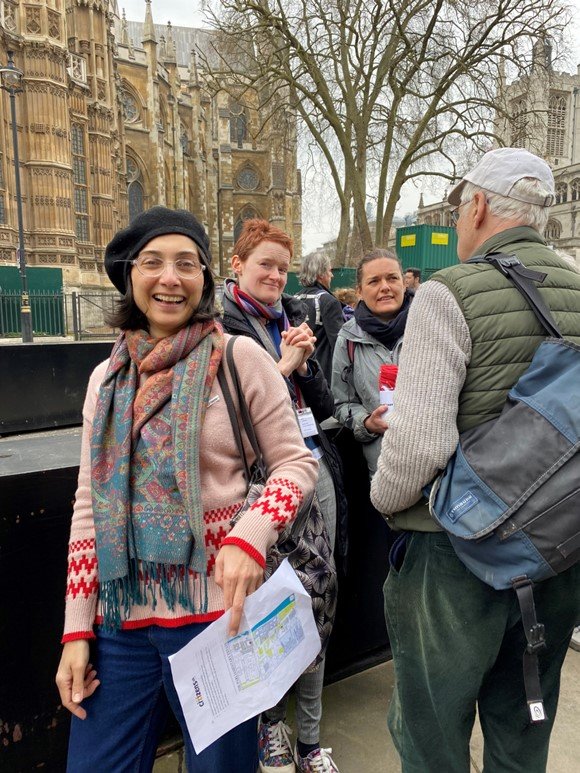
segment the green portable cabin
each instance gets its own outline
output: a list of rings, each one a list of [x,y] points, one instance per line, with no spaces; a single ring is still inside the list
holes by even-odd
[[[65,330],[62,269],[45,267],[27,266],[26,271],[31,308],[33,331],[34,335],[65,336]],[[21,332],[20,310],[21,302],[21,282],[19,270],[16,266],[0,266],[0,337],[18,337]]]
[[[343,267],[333,267],[333,278],[331,284],[331,291],[341,288],[354,288],[356,285],[356,269]],[[302,289],[298,279],[298,273],[289,271],[287,284],[284,292],[293,295],[297,293]]]
[[[443,268],[454,265],[458,262],[457,253],[457,237],[455,228],[443,226],[423,225],[396,228],[396,251],[405,271],[410,267],[419,268],[422,272],[422,281],[426,280],[430,275]]]

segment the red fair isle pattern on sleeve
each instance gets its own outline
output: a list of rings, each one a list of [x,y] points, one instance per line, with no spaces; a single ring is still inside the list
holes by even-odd
[[[66,596],[70,599],[75,599],[80,596],[86,599],[91,595],[97,593],[98,589],[97,559],[95,551],[95,540],[93,538],[70,542],[69,548],[67,582]]]
[[[243,503],[239,502],[229,506],[204,512],[205,534],[205,541],[207,560],[207,571],[208,577],[213,571],[217,555],[221,547],[223,541],[231,529],[231,520],[236,514]]]
[[[269,518],[278,530],[282,529],[294,516],[303,498],[302,490],[291,481],[284,479],[273,479],[268,482],[261,496],[252,506],[250,510],[260,512]]]

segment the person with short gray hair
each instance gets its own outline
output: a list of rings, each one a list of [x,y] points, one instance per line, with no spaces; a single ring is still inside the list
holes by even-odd
[[[344,322],[340,301],[330,291],[330,286],[333,276],[331,260],[327,255],[313,253],[303,258],[298,279],[303,289],[295,296],[306,305],[308,313],[307,322],[316,337],[315,356],[330,386],[332,376],[332,359],[338,333]]]
[[[459,264],[439,271],[420,287],[410,307],[394,398],[396,409],[384,436],[371,491],[371,501],[401,535],[389,555],[391,567],[384,587],[386,616],[397,684],[389,713],[389,727],[402,762],[402,773],[468,773],[471,768],[469,745],[477,708],[484,738],[483,769],[516,773],[545,773],[550,736],[557,709],[561,669],[573,629],[580,619],[580,562],[534,588],[537,618],[546,629],[546,646],[538,655],[546,719],[531,727],[520,657],[528,645],[517,600],[512,590],[495,590],[472,574],[456,555],[447,533],[439,529],[422,494],[454,455],[460,433],[477,428],[499,416],[511,388],[528,367],[546,332],[511,281],[489,263],[474,260],[497,252],[513,255],[526,267],[546,274],[539,290],[566,339],[580,346],[580,274],[548,246],[541,234],[556,196],[552,172],[546,161],[519,147],[488,151],[449,194],[456,229]],[[505,448],[494,449],[497,465],[513,450],[507,437]],[[479,501],[475,501],[456,505],[458,521]]]

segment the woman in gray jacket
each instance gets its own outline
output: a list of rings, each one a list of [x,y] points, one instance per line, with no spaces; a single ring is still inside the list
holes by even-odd
[[[381,405],[379,387],[379,376],[382,364],[397,365],[411,297],[405,288],[401,264],[395,254],[389,250],[377,249],[361,258],[357,268],[357,292],[361,299],[356,308],[354,318],[345,323],[339,332],[333,356],[332,390],[335,400],[335,416],[340,423],[353,430],[355,439],[361,443],[371,478],[376,469],[382,437],[388,426],[384,416],[387,406]]]

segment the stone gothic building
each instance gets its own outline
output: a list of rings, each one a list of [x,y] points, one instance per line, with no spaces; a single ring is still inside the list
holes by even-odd
[[[27,265],[62,267],[65,286],[72,288],[109,287],[103,268],[104,248],[115,232],[141,210],[155,204],[188,208],[201,220],[210,234],[215,269],[226,275],[232,246],[245,217],[262,216],[293,235],[297,262],[301,255],[301,191],[296,159],[295,115],[282,109],[263,128],[256,95],[237,101],[231,89],[210,93],[202,61],[211,61],[212,34],[209,30],[154,25],[151,0],[146,0],[144,22],[130,22],[120,17],[116,0],[0,0],[0,68],[6,65],[8,51],[12,51],[16,67],[23,72],[23,91],[15,97]],[[3,90],[0,97],[0,265],[15,265],[18,238],[14,164],[9,97]]]
[[[580,64],[576,74],[558,72],[553,68],[549,44],[538,43],[535,48],[531,70],[528,76],[509,84],[504,81],[499,90],[504,99],[509,117],[496,120],[496,130],[505,145],[525,148],[544,158],[552,168],[556,184],[556,203],[551,209],[545,236],[550,244],[572,256],[580,267]],[[418,211],[418,222],[436,225],[451,225],[447,204],[440,202],[424,206],[422,196]]]

